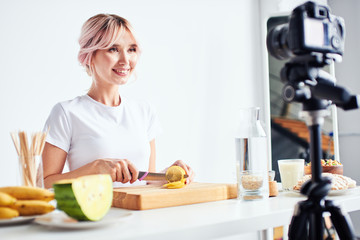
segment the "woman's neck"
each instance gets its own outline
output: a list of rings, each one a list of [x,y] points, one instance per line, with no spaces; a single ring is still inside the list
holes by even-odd
[[[101,88],[96,86],[95,87],[93,83],[90,89],[87,94],[93,99],[105,105],[110,106],[119,106],[121,102],[120,94],[119,94],[118,90],[118,86],[114,86],[111,88]]]

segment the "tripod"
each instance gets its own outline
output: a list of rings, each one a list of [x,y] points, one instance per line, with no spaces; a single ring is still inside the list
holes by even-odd
[[[324,224],[323,213],[328,212],[332,223],[340,239],[345,240],[356,240],[351,226],[345,217],[342,213],[340,208],[334,205],[332,201],[325,199],[331,188],[331,179],[320,176],[322,172],[321,159],[322,155],[321,140],[321,127],[328,112],[327,107],[334,103],[345,110],[359,108],[357,97],[351,95],[343,88],[335,86],[332,76],[319,69],[330,62],[333,56],[326,54],[313,54],[297,56],[287,63],[281,71],[281,77],[284,82],[287,82],[283,90],[283,99],[287,102],[295,101],[303,104],[302,118],[305,118],[310,134],[310,155],[312,175],[311,181],[306,182],[301,189],[302,194],[307,195],[308,199],[300,202],[296,205],[292,219],[289,228],[288,236],[290,240],[302,240],[306,239],[315,240],[319,240],[323,239],[324,229]]]
[[[297,204],[289,227],[289,231],[288,235],[289,239],[299,240],[304,239],[317,240],[324,239],[324,224],[323,213],[328,212],[331,214],[330,218],[340,239],[350,240],[355,239],[352,229],[343,215],[340,208],[334,205],[332,201],[324,199],[331,188],[331,179],[321,177],[321,166],[320,159],[322,154],[321,145],[321,122],[323,122],[323,117],[326,113],[326,110],[314,111],[304,112],[307,118],[307,122],[310,132],[310,157],[312,161],[312,180],[306,183],[301,189],[301,193],[308,196],[308,199]]]

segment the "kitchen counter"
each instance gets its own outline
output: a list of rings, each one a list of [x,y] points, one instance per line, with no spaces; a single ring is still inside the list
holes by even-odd
[[[253,232],[260,231],[279,226],[288,225],[291,219],[294,207],[297,202],[306,198],[297,193],[289,192],[282,192],[276,197],[260,201],[243,202],[235,199],[182,206],[140,211],[136,211],[114,208],[112,208],[108,214],[113,215],[127,213],[131,213],[131,216],[124,219],[118,219],[112,224],[96,228],[86,229],[62,229],[40,225],[34,222],[28,224],[9,226],[0,226],[0,239],[5,240],[21,239],[52,240],[60,240],[81,239],[85,240],[98,239],[172,239],[214,239]],[[360,186],[343,195],[337,196],[331,196],[327,198],[334,200],[334,203],[342,208],[343,212],[348,212],[360,210]]]

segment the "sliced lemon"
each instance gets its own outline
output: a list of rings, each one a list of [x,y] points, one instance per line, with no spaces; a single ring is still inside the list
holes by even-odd
[[[172,189],[181,188],[185,186],[185,183],[186,179],[184,178],[185,172],[186,171],[182,168],[178,166],[171,166],[166,172],[166,178],[168,182],[168,183],[163,185],[163,187],[166,187]]]
[[[163,186],[168,188],[171,189],[181,188],[185,186],[185,182],[186,180],[185,178],[180,181],[172,182],[171,182],[167,184],[163,185]]]
[[[184,180],[185,170],[179,166],[172,166],[168,168],[166,172],[166,179],[169,183],[174,182],[181,181],[183,178]]]

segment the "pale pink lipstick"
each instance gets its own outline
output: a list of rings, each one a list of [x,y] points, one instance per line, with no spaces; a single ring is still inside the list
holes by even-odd
[[[122,76],[127,76],[129,73],[130,69],[113,69],[113,70],[117,75]]]

